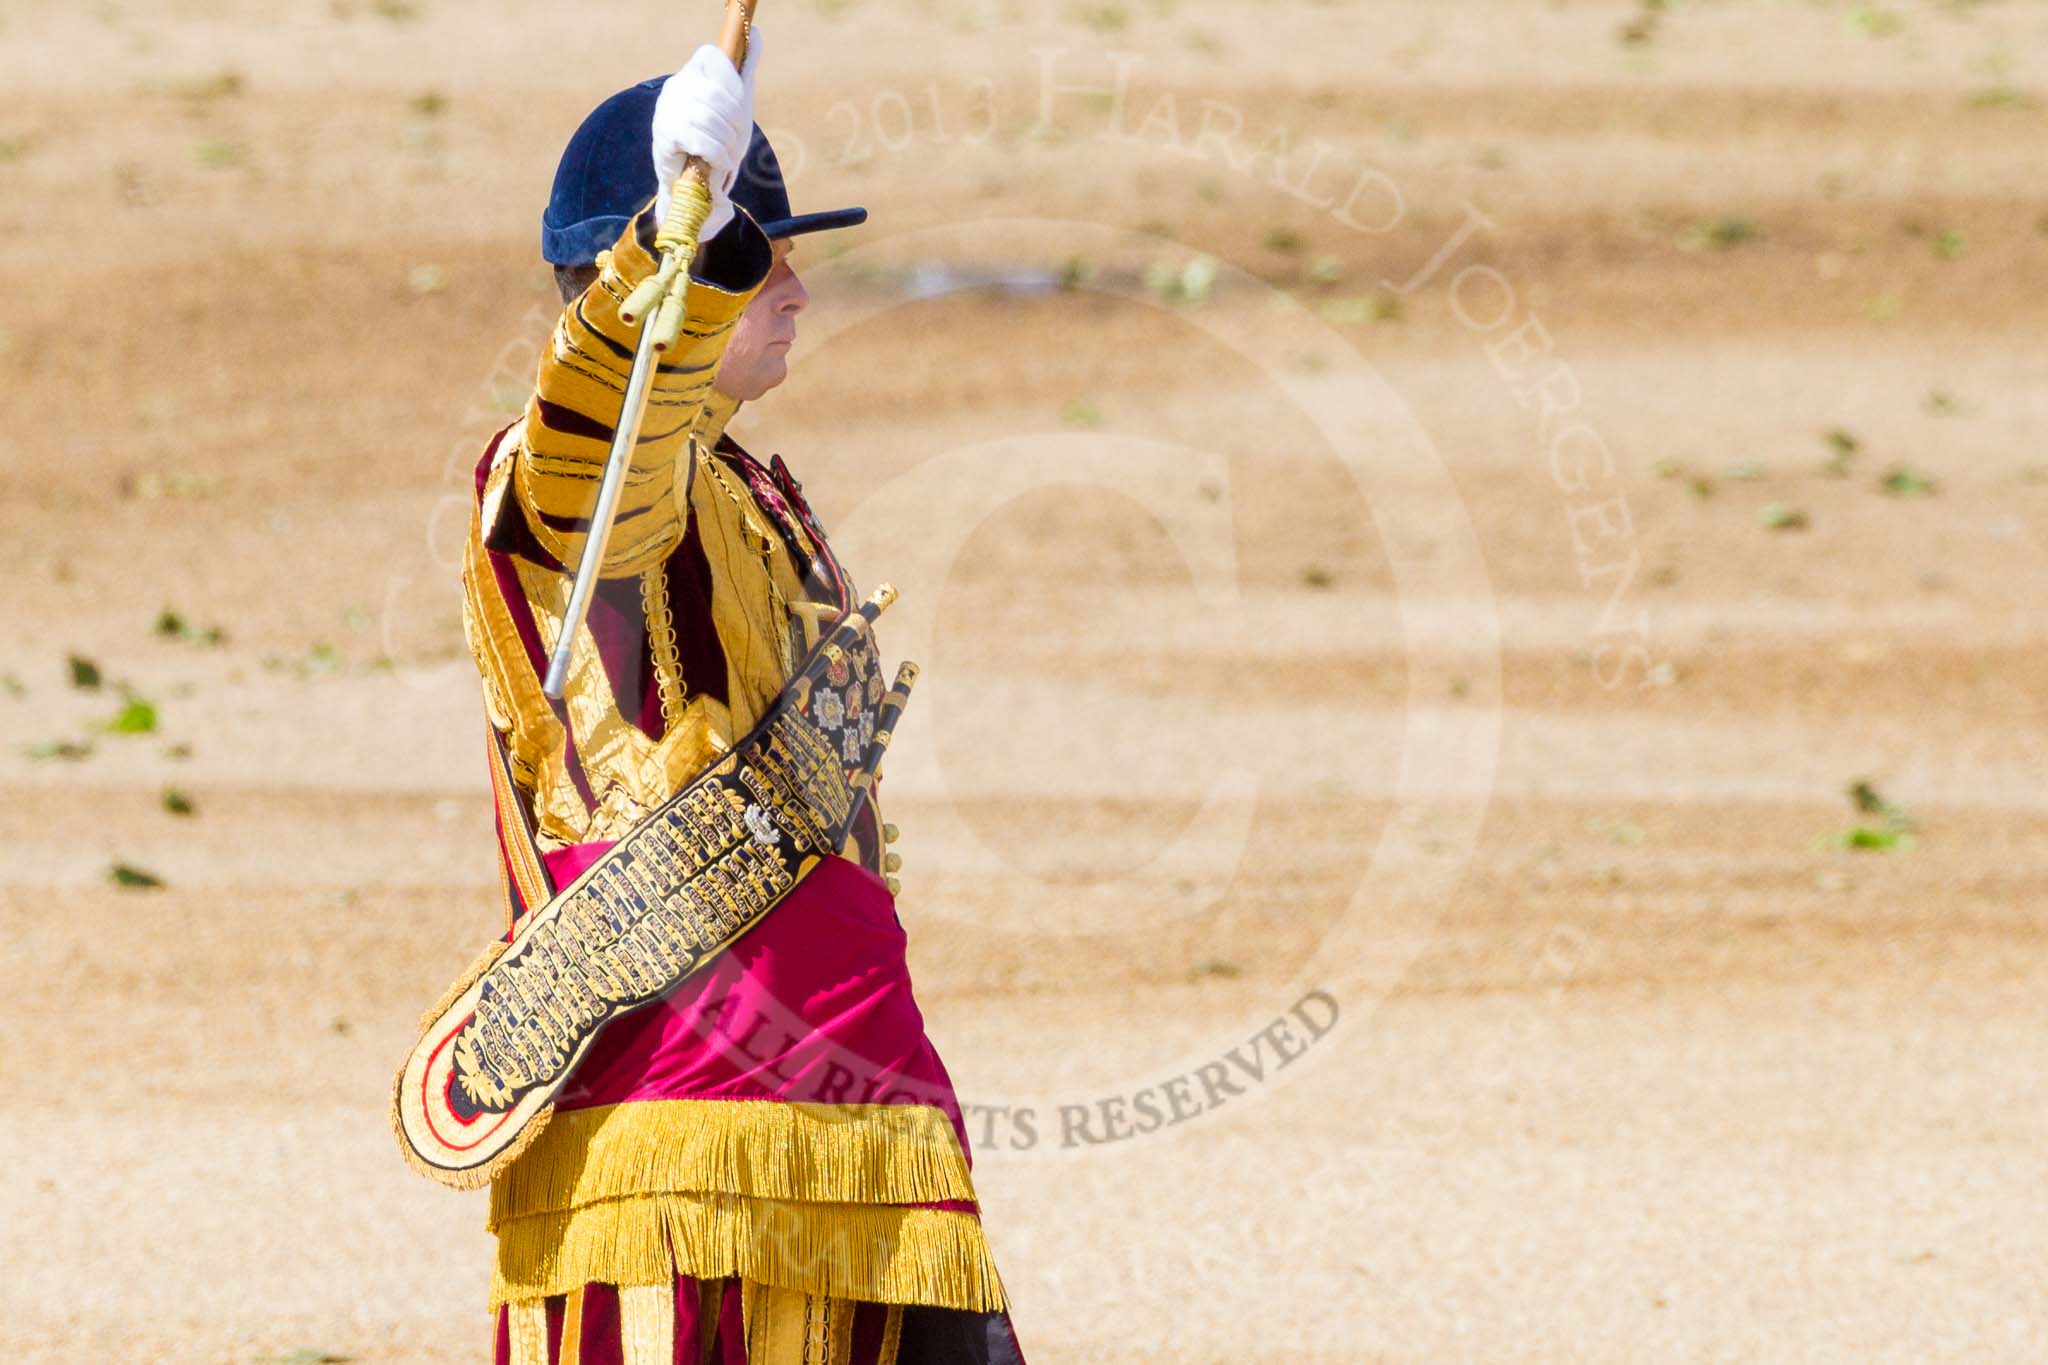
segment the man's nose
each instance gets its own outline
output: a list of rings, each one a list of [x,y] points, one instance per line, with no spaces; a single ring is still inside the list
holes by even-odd
[[[809,299],[808,292],[800,279],[792,274],[783,295],[778,304],[778,311],[792,317],[803,311],[807,306]]]

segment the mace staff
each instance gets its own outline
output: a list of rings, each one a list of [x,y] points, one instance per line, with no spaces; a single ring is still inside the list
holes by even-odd
[[[657,270],[631,293],[620,309],[621,320],[629,325],[640,321],[640,333],[613,438],[559,634],[542,684],[545,695],[558,702],[564,694],[574,643],[584,623],[596,586],[633,449],[637,445],[658,355],[672,344],[683,327],[689,263],[696,255],[699,234],[712,206],[707,161],[695,155],[688,157],[671,190],[670,206],[655,239],[661,255]],[[738,71],[744,66],[749,28],[758,0],[727,0],[718,46]]]

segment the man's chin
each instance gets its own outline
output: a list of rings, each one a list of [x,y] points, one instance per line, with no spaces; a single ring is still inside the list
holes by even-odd
[[[788,363],[781,355],[764,356],[750,377],[749,392],[745,395],[748,400],[757,399],[782,383],[788,376]]]

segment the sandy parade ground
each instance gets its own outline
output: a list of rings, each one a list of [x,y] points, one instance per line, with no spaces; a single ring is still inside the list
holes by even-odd
[[[787,386],[733,424],[743,444],[787,457],[858,579],[900,588],[880,641],[925,668],[886,769],[920,1001],[971,1113],[980,1195],[1032,1362],[2025,1361],[2043,1359],[2048,1017],[2048,9],[2028,3],[1159,0],[770,0],[761,107],[801,208],[866,203],[870,224],[797,250],[812,297]],[[416,0],[33,4],[0,2],[0,573],[0,981],[0,1347],[11,1361],[476,1361],[487,1349],[485,1206],[408,1173],[387,1130],[386,1090],[418,1017],[499,923],[480,715],[454,566],[476,453],[521,404],[554,303],[533,230],[559,146],[597,98],[684,60],[716,12]]]

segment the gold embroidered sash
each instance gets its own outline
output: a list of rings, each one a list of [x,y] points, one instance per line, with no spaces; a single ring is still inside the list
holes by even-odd
[[[756,727],[729,752],[633,827],[578,878],[524,920],[510,942],[495,943],[429,1012],[394,1085],[393,1122],[409,1165],[456,1189],[480,1187],[525,1149],[546,1123],[554,1096],[604,1025],[655,1000],[716,957],[787,897],[818,864],[842,845],[862,805],[918,670],[906,661],[885,691],[871,623],[896,597],[885,582],[818,641]]]

